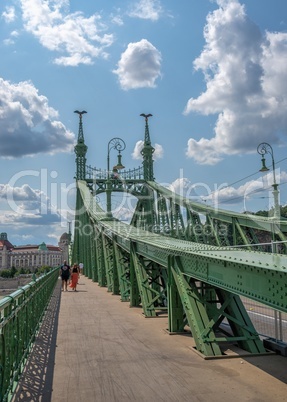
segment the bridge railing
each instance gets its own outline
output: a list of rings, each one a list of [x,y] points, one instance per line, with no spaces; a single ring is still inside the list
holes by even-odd
[[[142,180],[144,176],[143,167],[139,167],[135,168],[126,170],[121,170],[119,174],[119,178],[122,180]],[[101,169],[87,165],[86,166],[86,175],[88,179],[101,180],[107,180],[108,178],[108,173],[107,169]],[[113,171],[110,171],[110,178],[113,178]]]
[[[23,369],[37,332],[49,301],[57,281],[59,272],[59,266],[47,273],[7,296],[0,301],[0,402],[8,401],[16,387],[21,373]]]

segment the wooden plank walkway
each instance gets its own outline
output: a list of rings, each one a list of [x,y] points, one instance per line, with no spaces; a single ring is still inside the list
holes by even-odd
[[[86,277],[81,277],[77,292],[60,292],[60,282],[56,289],[47,317],[44,321],[44,330],[40,332],[30,360],[19,384],[14,401],[57,402],[196,402],[231,400],[235,402],[277,402],[287,401],[287,359],[277,355],[255,357],[251,356],[211,360],[205,360],[192,350],[193,342],[191,336],[181,335],[170,336],[165,330],[168,322],[167,315],[149,319],[142,317],[141,309],[130,308],[128,303],[121,302],[119,297],[107,292],[107,288],[101,288]]]

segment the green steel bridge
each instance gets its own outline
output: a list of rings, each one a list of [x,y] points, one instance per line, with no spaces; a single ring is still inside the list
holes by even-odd
[[[126,147],[122,139],[114,138],[109,142],[107,170],[98,169],[86,165],[87,147],[84,140],[82,117],[83,112],[76,111],[79,115],[78,141],[75,147],[77,192],[74,235],[71,251],[72,261],[84,261],[85,275],[114,294],[119,294],[122,301],[129,302],[131,306],[141,306],[145,317],[156,317],[161,310],[168,310],[169,332],[181,334],[188,325],[195,341],[197,350],[205,356],[218,356],[222,354],[221,343],[233,341],[246,351],[261,354],[266,350],[241,300],[243,296],[271,307],[280,312],[287,312],[287,260],[286,251],[287,219],[272,217],[268,218],[215,209],[192,201],[167,189],[155,181],[153,169],[153,147],[151,143],[148,122],[150,115],[141,114],[145,119],[145,131],[142,151],[143,165],[137,169],[124,170],[121,161],[121,151]],[[114,217],[111,208],[111,192],[120,192],[134,197],[136,203],[130,225]],[[109,164],[109,154],[111,149],[118,150],[118,164],[111,170]],[[102,193],[106,194],[107,209],[101,209],[99,198]],[[222,322],[228,322],[230,331],[222,329]],[[263,237],[269,239],[271,246],[259,240]]]
[[[266,345],[256,330],[241,298],[246,298],[270,307],[279,313],[287,313],[287,258],[286,254],[287,220],[276,216],[267,218],[215,209],[174,193],[156,182],[153,171],[153,147],[150,139],[148,119],[151,115],[145,115],[145,131],[142,151],[143,163],[138,169],[122,170],[121,153],[126,144],[119,138],[113,138],[108,145],[108,162],[106,170],[94,168],[86,164],[87,147],[84,140],[82,117],[85,112],[76,111],[79,115],[79,129],[77,142],[75,146],[77,191],[73,240],[70,244],[70,262],[84,262],[84,275],[113,294],[120,295],[121,302],[128,302],[131,307],[141,307],[145,317],[157,318],[163,311],[168,314],[168,332],[180,334],[189,329],[199,353],[208,358],[223,356],[223,344],[231,342],[251,354],[260,355],[266,353]],[[9,400],[27,360],[45,310],[57,282],[59,268],[55,268],[42,277],[0,301],[0,402]],[[111,202],[111,192],[123,193],[137,201],[129,224],[114,217]],[[109,166],[109,153],[112,148],[118,150],[118,164],[111,170]],[[106,209],[102,209],[99,200],[103,193],[106,197]]]

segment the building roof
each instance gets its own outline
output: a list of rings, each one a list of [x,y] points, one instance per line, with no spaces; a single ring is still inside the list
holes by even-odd
[[[51,245],[47,245],[47,249],[50,251],[62,251],[62,249],[60,247]]]
[[[43,246],[43,242],[41,245],[27,245],[15,246],[12,251],[17,252],[17,251],[22,252],[41,251],[62,251],[62,249],[60,247],[51,245],[47,245]]]
[[[14,252],[19,251],[19,252],[44,251],[59,251],[59,252],[63,251],[61,247],[52,245],[46,245],[43,241],[40,245],[38,244],[31,244],[16,246],[12,245],[9,241],[7,237],[7,233],[2,232],[4,233],[0,233],[0,250],[3,250],[4,246],[6,246],[7,250],[14,251]],[[70,235],[67,235],[69,234],[65,233],[60,237],[64,239]]]
[[[64,232],[61,236],[60,238],[60,242],[66,241],[69,240],[70,236],[67,232]]]
[[[4,246],[6,246],[7,250],[10,250],[14,248],[14,246],[7,240],[0,239],[0,250],[3,250]]]
[[[39,250],[46,251],[48,250],[46,245],[43,241],[38,247]]]

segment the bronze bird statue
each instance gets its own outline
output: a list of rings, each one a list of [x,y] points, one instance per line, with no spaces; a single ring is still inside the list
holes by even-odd
[[[77,110],[75,110],[74,113],[76,113],[80,115],[81,116],[86,113],[88,112],[84,111],[81,111],[81,112]]]
[[[149,117],[154,116],[151,114],[146,114],[143,113],[139,115],[145,117],[145,121],[147,122]]]

